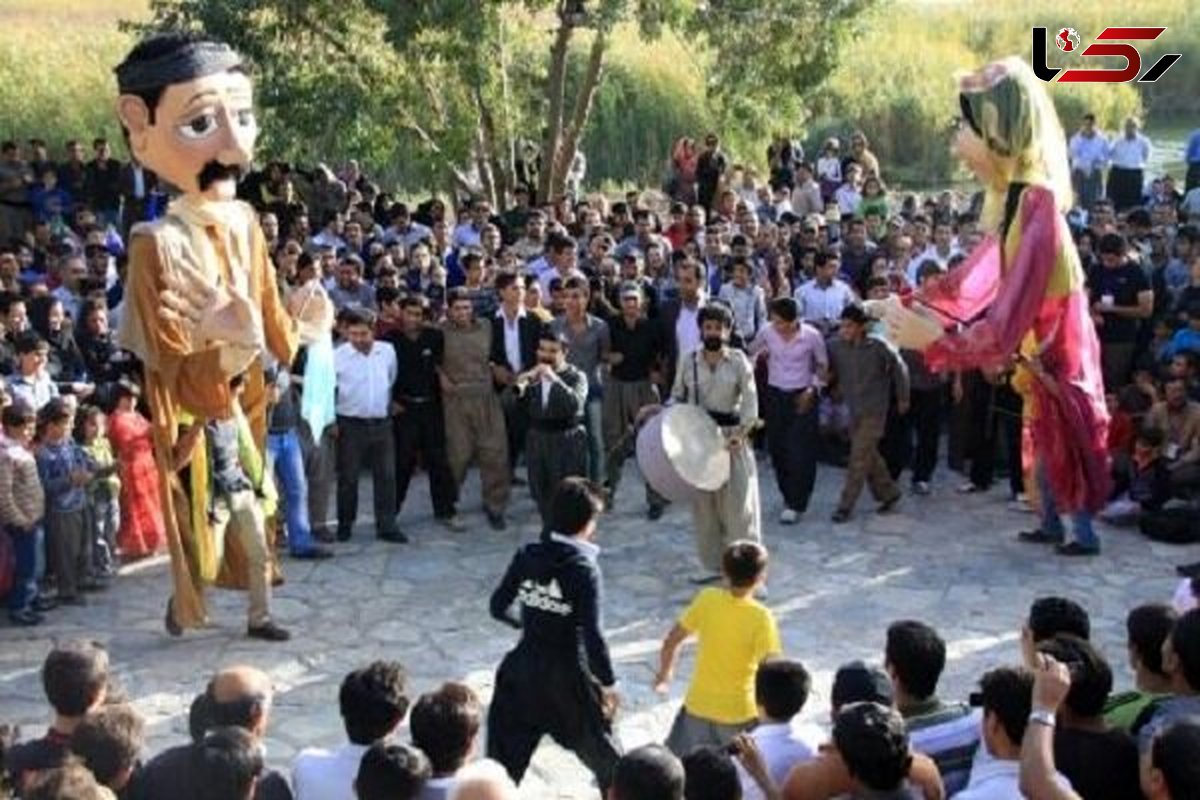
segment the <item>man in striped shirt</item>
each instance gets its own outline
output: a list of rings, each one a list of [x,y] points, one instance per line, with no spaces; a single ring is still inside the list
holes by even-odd
[[[965,703],[944,703],[936,694],[937,684],[946,662],[946,644],[933,628],[916,620],[901,620],[890,625],[887,632],[885,667],[891,678],[897,707],[906,723],[912,749],[927,755],[937,764],[948,797],[964,788],[969,780],[972,761],[980,741],[980,720]]]

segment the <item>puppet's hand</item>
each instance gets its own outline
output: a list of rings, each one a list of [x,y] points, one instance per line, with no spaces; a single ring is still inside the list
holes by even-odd
[[[287,309],[295,320],[299,329],[301,339],[305,344],[309,344],[329,335],[334,325],[335,315],[334,305],[319,282],[314,280],[296,290],[288,300]]]
[[[166,320],[180,324],[193,333],[203,346],[219,343],[244,351],[261,351],[265,345],[261,313],[247,294],[231,286],[215,286],[189,264],[179,263],[166,277],[167,288],[159,295],[162,303],[159,313]]]
[[[917,313],[904,307],[897,297],[884,301],[878,301],[871,309],[871,313],[878,313],[884,321],[888,339],[901,348],[923,351],[944,334],[940,322]]]

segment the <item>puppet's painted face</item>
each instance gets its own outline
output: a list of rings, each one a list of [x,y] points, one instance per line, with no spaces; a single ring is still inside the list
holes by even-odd
[[[147,107],[139,97],[124,94],[119,101],[119,115],[129,131],[130,146],[137,160],[186,194],[199,194],[210,200],[231,200],[235,197],[236,180],[250,165],[258,129],[253,107],[252,85],[248,76],[238,71],[226,71],[169,86],[162,94],[151,122]]]

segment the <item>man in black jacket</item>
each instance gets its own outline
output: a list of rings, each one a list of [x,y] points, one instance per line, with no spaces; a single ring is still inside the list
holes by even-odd
[[[584,478],[572,477],[561,481],[551,503],[548,530],[542,541],[526,545],[517,552],[490,602],[491,616],[523,630],[519,644],[505,656],[497,672],[494,695],[488,717],[488,757],[500,762],[519,783],[542,736],[549,733],[560,745],[573,751],[593,772],[603,792],[607,791],[619,754],[610,723],[617,704],[614,673],[601,622],[602,577],[597,562],[599,548],[592,542],[603,499]],[[519,620],[511,613],[514,600],[521,607]]]
[[[505,417],[510,467],[514,469],[520,454],[524,451],[529,421],[524,406],[515,390],[516,377],[537,365],[538,334],[542,324],[535,316],[527,313],[524,304],[524,287],[520,275],[503,271],[495,277],[494,285],[501,302],[500,308],[492,319],[492,333],[490,359],[494,380],[500,393]]]

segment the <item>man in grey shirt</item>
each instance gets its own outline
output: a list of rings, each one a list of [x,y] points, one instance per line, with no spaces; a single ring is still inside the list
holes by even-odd
[[[889,472],[885,461],[879,451],[879,444],[884,432],[893,392],[899,415],[907,414],[909,404],[909,381],[907,368],[897,352],[880,339],[866,335],[870,319],[860,304],[850,304],[842,312],[838,336],[830,342],[829,353],[834,379],[850,411],[851,421],[850,431],[851,447],[846,477],[840,500],[832,519],[839,523],[848,520],[865,482],[869,484],[872,495],[880,504],[879,513],[891,511],[902,496]]]
[[[551,330],[561,336],[566,345],[567,362],[582,372],[587,377],[589,391],[585,408],[585,423],[588,440],[588,479],[598,483],[603,481],[606,473],[602,418],[603,398],[603,379],[601,368],[606,361],[610,347],[610,332],[606,322],[588,313],[589,287],[585,278],[573,276],[565,280],[565,313],[551,322]]]

